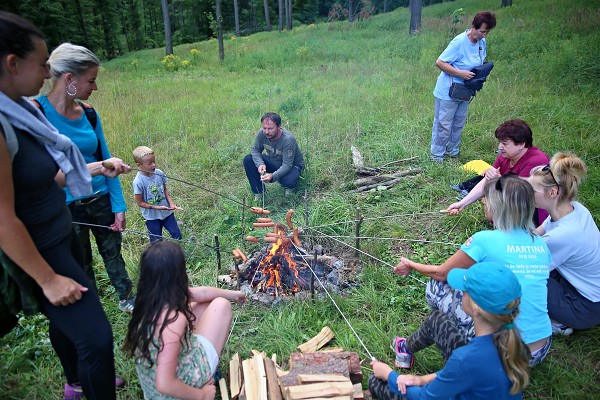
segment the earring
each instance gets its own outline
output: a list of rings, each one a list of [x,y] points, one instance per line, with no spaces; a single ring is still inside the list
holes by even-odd
[[[73,97],[77,95],[77,89],[75,85],[75,82],[71,82],[65,89],[66,89],[66,93],[70,96]]]

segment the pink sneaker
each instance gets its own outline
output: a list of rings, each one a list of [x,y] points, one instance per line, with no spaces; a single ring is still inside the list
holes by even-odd
[[[64,386],[64,400],[79,400],[86,399],[82,389],[81,385],[72,385],[67,382]],[[126,386],[126,381],[120,377],[117,376],[115,379],[115,385],[118,390]]]
[[[390,346],[395,354],[395,360],[394,365],[398,368],[409,369],[413,367],[414,361],[414,356],[406,347],[406,338],[396,337],[392,339]]]

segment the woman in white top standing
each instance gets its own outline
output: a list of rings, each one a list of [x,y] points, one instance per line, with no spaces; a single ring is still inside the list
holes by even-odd
[[[586,165],[581,159],[570,153],[556,153],[547,166],[539,166],[532,170],[529,180],[535,191],[536,206],[547,210],[550,215],[536,231],[542,236],[551,252],[552,258],[551,272],[548,284],[548,311],[553,323],[553,333],[569,335],[576,329],[586,329],[600,324],[600,232],[589,210],[580,203],[575,200],[581,180],[586,173]]]

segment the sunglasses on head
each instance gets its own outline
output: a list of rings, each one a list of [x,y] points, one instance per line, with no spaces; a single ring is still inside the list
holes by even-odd
[[[518,175],[512,172],[508,172],[500,177],[496,182],[495,185],[495,189],[500,192],[504,191],[503,190],[503,184],[502,182],[506,177],[511,176],[516,176]]]
[[[557,187],[558,190],[560,190],[560,186],[553,173],[550,167],[550,164],[548,164],[542,168],[542,171],[547,172],[549,173],[552,179]]]

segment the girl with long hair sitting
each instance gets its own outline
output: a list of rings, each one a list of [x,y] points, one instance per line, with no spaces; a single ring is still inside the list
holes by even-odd
[[[152,243],[141,255],[140,272],[134,309],[123,348],[132,357],[136,358],[136,367],[145,398],[150,399],[214,399],[216,391],[213,380],[232,320],[231,301],[242,303],[247,299],[242,291],[232,291],[210,287],[189,287],[185,255],[179,244],[165,241]]]

